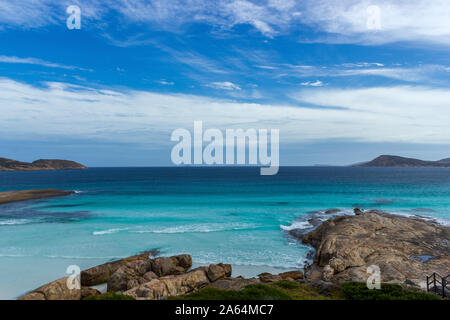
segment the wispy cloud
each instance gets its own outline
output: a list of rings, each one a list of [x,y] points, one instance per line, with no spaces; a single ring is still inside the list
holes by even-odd
[[[36,58],[29,57],[25,58],[22,58],[14,56],[8,56],[0,55],[0,63],[20,64],[24,64],[37,65],[52,68],[56,68],[72,70],[83,70],[87,71],[87,69],[82,68],[74,66],[66,65],[50,62]]]
[[[241,87],[231,82],[227,81],[223,82],[213,82],[204,86],[206,86],[217,89],[226,90],[242,90]]]
[[[163,79],[159,80],[156,82],[162,85],[164,85],[173,86],[175,83],[171,81],[167,81],[166,79]]]
[[[318,80],[317,81],[311,82],[310,81],[304,82],[301,83],[301,86],[306,86],[317,87],[321,87],[325,84],[322,81]]]
[[[339,90],[327,88],[302,89],[292,97],[298,101],[298,106],[238,102],[192,95],[164,94],[132,90],[119,91],[112,88],[98,89],[61,83],[50,83],[43,87],[36,87],[7,79],[0,79],[0,135],[6,139],[39,139],[76,136],[80,139],[143,143],[151,146],[157,144],[170,144],[170,133],[178,127],[191,128],[194,120],[203,120],[206,127],[227,128],[240,127],[281,128],[281,143],[335,139],[370,142],[443,143],[448,144],[450,115],[447,108],[450,97],[450,90],[415,86],[385,87],[366,89],[349,89]],[[318,106],[312,109],[311,104]]]
[[[127,24],[148,24],[157,29],[182,32],[186,24],[204,23],[213,27],[216,32],[229,31],[238,25],[250,25],[257,31],[268,37],[274,37],[280,34],[296,33],[306,25],[317,30],[320,36],[299,38],[299,41],[378,44],[402,41],[418,42],[429,42],[450,45],[450,2],[445,0],[379,0],[375,3],[371,0],[343,0],[339,1],[325,0],[268,0],[264,1],[244,0],[137,0],[133,1],[125,0],[62,0],[29,0],[19,1],[0,0],[0,24],[9,27],[36,28],[55,23],[63,23],[66,17],[64,10],[68,4],[77,4],[82,8],[83,18],[102,27],[107,23],[104,19],[112,12]],[[372,30],[368,28],[367,23],[370,14],[366,8],[374,4],[380,8],[380,30]]]

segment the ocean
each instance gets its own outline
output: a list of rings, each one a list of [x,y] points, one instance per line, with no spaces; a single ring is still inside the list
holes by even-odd
[[[222,262],[233,264],[234,275],[254,276],[261,272],[279,272],[303,267],[310,249],[290,237],[287,231],[294,228],[309,230],[312,226],[307,220],[312,217],[323,219],[330,217],[325,211],[334,208],[342,210],[338,214],[351,214],[354,207],[377,209],[408,216],[417,215],[448,225],[450,220],[450,168],[369,168],[347,167],[282,167],[277,176],[261,176],[258,167],[174,167],[170,168],[94,168],[78,171],[0,172],[0,191],[52,188],[75,190],[76,194],[66,197],[13,203],[0,206],[0,299],[12,299],[43,284],[64,276],[68,265],[78,265],[82,269],[152,249],[160,249],[162,257],[185,253],[191,254],[196,265]]]

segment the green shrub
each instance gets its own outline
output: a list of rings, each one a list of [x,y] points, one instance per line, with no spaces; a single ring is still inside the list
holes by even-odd
[[[440,299],[440,298],[432,294],[420,291],[414,291],[405,289],[401,286],[396,284],[381,284],[381,290],[373,289],[368,289],[366,283],[353,282],[343,283],[342,286],[343,292],[346,299],[353,300],[436,300]]]
[[[84,299],[85,300],[135,300],[133,297],[126,295],[119,294],[114,292],[109,292],[104,294],[91,296]]]
[[[256,284],[254,285],[250,285],[239,291],[228,290],[224,290],[211,287],[183,296],[172,299],[183,300],[291,300],[291,298],[288,294],[277,288],[268,285],[260,284]]]
[[[301,288],[299,284],[295,282],[282,280],[283,281],[279,281],[275,283],[274,282],[274,286],[276,286],[284,289],[293,290]]]

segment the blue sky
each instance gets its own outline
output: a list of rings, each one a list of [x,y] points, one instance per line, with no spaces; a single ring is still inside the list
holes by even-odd
[[[29,161],[39,158],[64,158],[76,160],[91,166],[135,166],[170,165],[171,132],[179,127],[192,130],[193,120],[203,120],[204,126],[224,130],[228,128],[280,128],[281,165],[346,164],[367,160],[381,154],[396,154],[433,160],[449,157],[450,119],[450,2],[443,0],[378,1],[270,0],[259,1],[241,0],[166,0],[22,1],[0,0],[0,156]],[[81,30],[69,30],[66,25],[68,5],[78,5],[81,10]],[[379,10],[379,28],[369,28],[367,21],[373,17],[368,8],[375,4]]]

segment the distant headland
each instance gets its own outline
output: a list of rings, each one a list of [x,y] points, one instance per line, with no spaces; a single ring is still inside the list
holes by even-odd
[[[43,159],[37,160],[31,163],[26,162],[22,162],[10,159],[4,158],[0,158],[0,171],[23,171],[46,170],[68,170],[87,169],[87,167],[83,165],[73,161],[53,159]]]
[[[450,167],[450,158],[443,159],[438,161],[427,161],[411,158],[402,157],[398,156],[386,155],[382,155],[369,162],[355,164],[351,166],[358,167]]]

